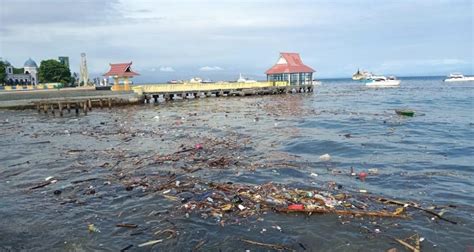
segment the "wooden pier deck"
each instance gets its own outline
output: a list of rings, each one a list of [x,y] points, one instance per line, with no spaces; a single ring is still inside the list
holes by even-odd
[[[262,95],[266,95],[292,93],[308,93],[314,91],[314,85],[290,85],[286,82],[257,82],[247,83],[228,82],[224,83],[206,83],[168,84],[151,84],[141,85],[133,87],[133,92],[120,92],[74,89],[54,90],[39,90],[15,92],[0,92],[0,109],[36,109],[41,113],[57,115],[63,116],[65,111],[75,110],[76,114],[86,114],[94,107],[109,107],[135,104],[152,103],[182,99],[188,99],[208,97],[233,96]]]
[[[144,85],[133,87],[133,91],[143,96],[145,103],[157,103],[159,99],[164,99],[165,101],[177,99],[183,99],[209,97],[230,96],[264,95],[291,93],[305,93],[314,91],[314,85],[300,85],[298,86],[290,85],[286,82],[256,82],[252,83],[205,83],[165,84]]]

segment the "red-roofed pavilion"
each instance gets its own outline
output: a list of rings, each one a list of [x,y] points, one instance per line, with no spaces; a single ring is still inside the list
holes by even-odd
[[[291,85],[308,85],[312,84],[312,75],[315,71],[310,67],[304,64],[301,59],[299,53],[280,53],[280,57],[275,65],[265,72],[267,75],[267,81],[273,82],[280,81],[287,81]]]
[[[131,70],[132,61],[128,63],[122,63],[110,64],[110,70],[106,73],[103,75],[105,76],[114,78],[114,85],[112,86],[112,90],[117,91],[129,91],[130,89],[130,85],[129,78],[133,78],[135,76],[139,75],[139,74]],[[123,86],[120,85],[120,79],[123,79]]]

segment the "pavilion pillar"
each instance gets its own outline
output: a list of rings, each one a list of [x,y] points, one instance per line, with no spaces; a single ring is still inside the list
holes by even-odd
[[[124,77],[124,83],[123,90],[125,91],[129,91],[130,89],[129,81],[128,77]]]
[[[113,79],[114,79],[114,83],[111,89],[114,91],[120,91],[121,89],[120,85],[119,84],[119,78],[118,76],[114,76]]]

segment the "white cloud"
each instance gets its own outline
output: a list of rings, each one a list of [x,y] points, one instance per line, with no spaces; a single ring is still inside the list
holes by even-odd
[[[428,67],[439,67],[456,66],[460,66],[465,65],[470,63],[466,61],[459,59],[449,58],[444,59],[426,59],[404,60],[392,60],[384,62],[379,66],[374,68],[374,71],[382,71],[380,72],[389,71],[400,71],[409,69],[413,68]]]
[[[402,60],[395,60],[387,61],[382,64],[382,67],[386,67],[388,68],[392,67],[421,66],[432,66],[453,65],[461,65],[470,63],[464,60],[451,58],[447,58],[445,59],[418,59],[412,60],[414,59]]]
[[[163,72],[173,72],[175,71],[174,68],[173,68],[169,66],[161,66],[159,70]]]
[[[224,69],[218,66],[205,66],[203,67],[202,67],[198,70],[203,71],[220,71]]]

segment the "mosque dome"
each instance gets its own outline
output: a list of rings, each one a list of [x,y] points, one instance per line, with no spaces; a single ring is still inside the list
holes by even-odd
[[[24,67],[33,67],[37,68],[38,67],[35,61],[30,58],[24,63]]]

